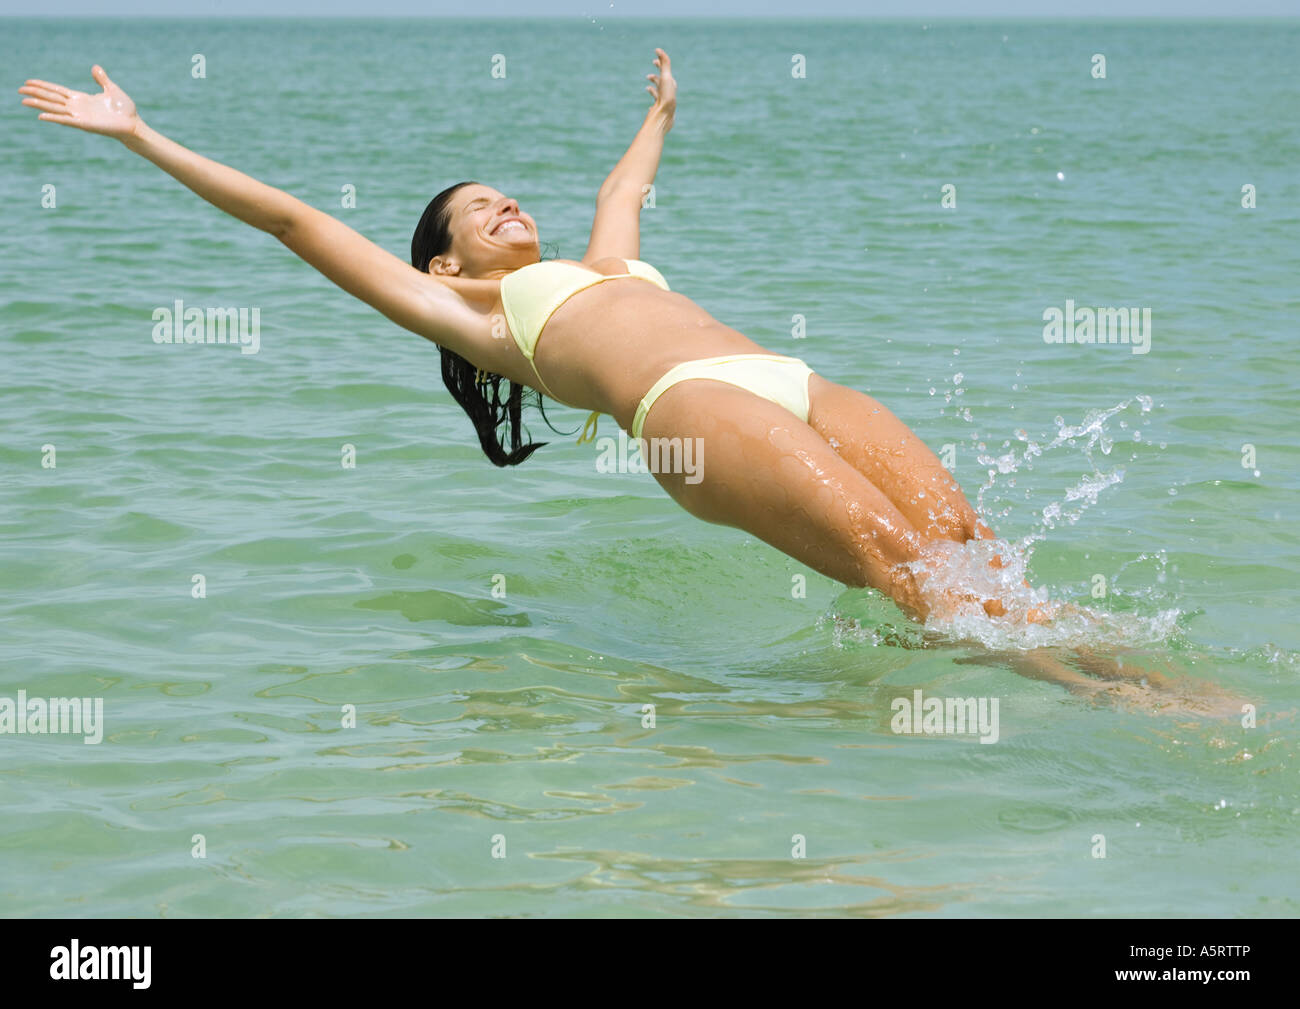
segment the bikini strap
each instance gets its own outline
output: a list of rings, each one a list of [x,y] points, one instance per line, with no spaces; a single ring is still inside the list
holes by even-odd
[[[600,411],[594,411],[589,414],[580,436],[577,440],[578,445],[584,444],[593,441],[597,433],[598,421],[600,415]]]

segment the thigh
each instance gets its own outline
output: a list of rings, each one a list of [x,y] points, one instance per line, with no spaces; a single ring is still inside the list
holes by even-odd
[[[654,477],[683,508],[700,519],[740,528],[824,574],[848,585],[874,587],[889,594],[906,609],[917,613],[914,580],[900,564],[915,558],[920,541],[913,526],[880,489],[834,451],[818,433],[783,408],[736,386],[707,380],[690,380],[673,386],[659,398],[647,419],[642,434],[654,455],[654,439],[694,439],[698,479],[685,473],[657,472]]]
[[[980,521],[955,480],[931,450],[894,414],[872,397],[815,375],[810,378],[810,426],[844,459],[880,489],[926,539],[945,538],[959,542],[993,535]]]

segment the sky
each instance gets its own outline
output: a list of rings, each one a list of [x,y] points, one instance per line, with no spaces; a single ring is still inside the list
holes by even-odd
[[[954,17],[1300,17],[1300,0],[702,0],[498,0],[241,0],[0,0],[0,16],[50,17],[132,16],[283,17],[344,16],[357,17],[540,17],[580,18],[589,16],[660,18],[699,16],[730,17],[922,17],[931,18]]]

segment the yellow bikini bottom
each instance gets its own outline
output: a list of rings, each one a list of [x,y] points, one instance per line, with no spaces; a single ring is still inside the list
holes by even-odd
[[[647,415],[659,397],[675,384],[693,379],[705,379],[727,383],[747,390],[784,408],[806,423],[810,410],[808,380],[813,371],[800,359],[776,355],[743,354],[701,359],[685,362],[670,369],[653,385],[640,402],[634,416],[631,433],[633,438],[640,439]],[[600,413],[594,410],[588,417],[578,441],[583,444],[594,440]]]
[[[807,422],[810,408],[807,380],[813,371],[802,360],[778,355],[742,354],[688,361],[673,367],[654,384],[640,402],[634,416],[631,437],[639,439],[648,413],[661,395],[676,384],[693,379],[705,379],[727,383],[745,389],[786,409],[801,420]]]

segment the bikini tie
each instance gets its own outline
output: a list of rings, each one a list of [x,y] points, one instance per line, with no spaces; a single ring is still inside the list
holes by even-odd
[[[598,420],[600,415],[599,411],[594,411],[589,414],[581,434],[577,440],[577,444],[580,445],[593,441],[597,432]]]

